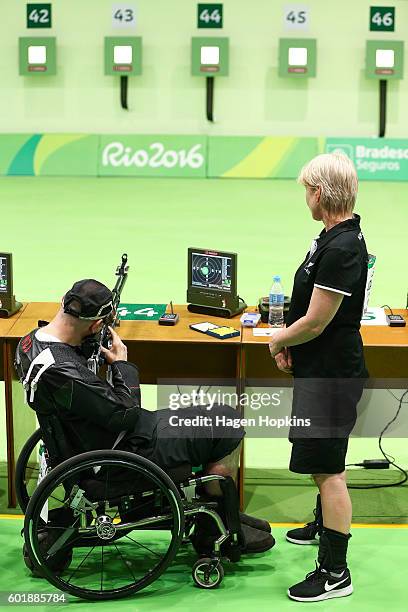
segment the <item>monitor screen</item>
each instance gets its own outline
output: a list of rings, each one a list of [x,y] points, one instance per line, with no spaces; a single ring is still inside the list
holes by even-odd
[[[0,256],[0,292],[4,293],[7,292],[8,288],[8,275],[7,262],[7,258],[3,256]]]
[[[224,292],[231,292],[232,288],[234,274],[231,254],[225,253],[219,253],[211,251],[201,251],[192,249],[190,252],[191,280],[191,288],[223,291]]]

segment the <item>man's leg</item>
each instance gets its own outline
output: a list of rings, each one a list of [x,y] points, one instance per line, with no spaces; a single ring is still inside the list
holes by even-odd
[[[241,447],[241,443],[239,443],[237,447],[228,455],[215,463],[208,463],[204,469],[204,475],[217,475],[225,477],[231,477],[236,483]],[[207,494],[211,496],[222,496],[222,492],[218,481],[215,481],[206,483],[205,488]]]

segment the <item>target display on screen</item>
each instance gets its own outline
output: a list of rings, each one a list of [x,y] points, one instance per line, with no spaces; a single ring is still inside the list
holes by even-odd
[[[7,292],[8,286],[7,262],[7,257],[0,256],[0,292]]]
[[[209,254],[205,254],[197,252],[192,252],[191,270],[192,272],[191,285],[198,288],[215,289],[223,291],[231,291],[232,277],[232,258],[224,255]]]

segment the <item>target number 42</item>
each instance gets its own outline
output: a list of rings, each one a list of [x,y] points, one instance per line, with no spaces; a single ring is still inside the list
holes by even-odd
[[[26,5],[26,22],[27,28],[51,28],[52,25],[51,20],[51,3],[30,3]]]

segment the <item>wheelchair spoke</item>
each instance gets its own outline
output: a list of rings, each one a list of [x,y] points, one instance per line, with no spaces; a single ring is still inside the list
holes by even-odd
[[[122,554],[117,546],[115,542],[113,542],[113,544],[119,554],[120,558],[122,559],[123,563],[128,570],[130,570],[130,572],[132,576],[135,583],[137,582],[136,578],[129,564],[127,563],[126,562]]]
[[[102,544],[101,551],[101,579],[100,588],[102,592],[103,590],[103,581],[104,563],[104,544]]]
[[[66,582],[70,582],[72,578],[84,562],[89,556],[93,551],[95,548],[95,544],[92,548],[86,555],[82,560],[80,564],[76,567],[69,577]]]
[[[152,554],[159,558],[161,558],[161,555],[153,551],[146,546],[135,540],[128,535],[125,536],[125,537],[135,543],[139,546],[147,550]]]

